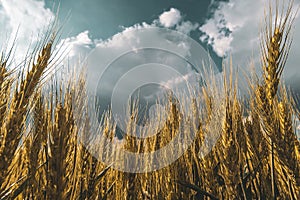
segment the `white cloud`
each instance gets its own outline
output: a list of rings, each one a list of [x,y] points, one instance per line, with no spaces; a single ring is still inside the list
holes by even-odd
[[[163,13],[159,16],[159,22],[164,26],[167,28],[168,28],[172,27],[176,25],[180,22],[182,18],[181,14],[179,10],[174,8],[171,8],[170,10]]]
[[[259,35],[263,24],[264,16],[264,10],[268,8],[269,1],[262,0],[258,0],[254,2],[251,0],[231,0],[228,2],[219,2],[216,10],[214,10],[213,17],[209,19],[199,29],[205,34],[199,39],[202,41],[207,41],[212,47],[215,52],[221,57],[232,55],[234,67],[240,67],[243,69],[248,71],[248,66],[252,60],[259,69],[260,64],[260,56]],[[300,46],[298,45],[298,38],[300,38],[300,19],[298,16],[295,22],[295,27],[293,37],[297,39],[294,39],[287,64],[285,68],[284,74],[286,81],[291,83],[295,87],[299,87],[300,83],[300,72],[299,68]],[[295,1],[295,8],[299,4],[299,0]],[[285,1],[280,1],[283,5]]]
[[[131,27],[126,28],[121,32],[111,37],[110,39],[102,41],[100,40],[95,43],[96,48],[92,50],[94,51],[89,56],[89,61],[94,64],[90,65],[91,69],[89,69],[93,72],[89,78],[89,82],[94,83],[99,80],[100,76],[109,64],[119,58],[123,55],[129,52],[136,52],[137,54],[132,57],[128,56],[125,63],[122,65],[128,65],[133,64],[133,67],[135,62],[141,63],[145,60],[149,59],[155,62],[159,63],[163,60],[171,65],[171,63],[178,65],[179,60],[174,58],[174,54],[181,55],[184,57],[189,55],[190,46],[185,40],[173,32],[163,31],[165,29],[159,29],[153,24],[151,25],[144,23],[140,25],[135,25]],[[173,55],[166,56],[166,53],[162,58],[162,55],[152,55],[156,52],[144,52],[144,54],[139,54],[137,50],[141,48],[160,48],[163,50],[167,50],[174,53]],[[114,70],[114,75],[117,76],[121,73],[124,73],[118,69]],[[181,65],[186,63],[184,62],[181,61]],[[143,74],[143,76],[147,76],[147,74]]]
[[[113,58],[118,56],[126,51],[134,50],[138,48],[142,45],[147,46],[153,46],[166,45],[166,48],[173,49],[181,49],[181,52],[175,52],[180,54],[188,52],[189,46],[184,42],[180,42],[180,38],[175,38],[177,46],[171,46],[175,44],[173,40],[168,38],[164,38],[164,35],[159,35],[162,34],[156,31],[146,33],[140,32],[146,28],[153,28],[157,27],[172,28],[177,31],[187,35],[192,31],[196,30],[199,26],[199,24],[188,21],[183,20],[179,10],[172,8],[170,10],[162,13],[159,18],[155,20],[150,24],[143,22],[139,24],[136,24],[130,27],[123,27],[122,31],[114,35],[110,38],[106,40],[98,39],[93,40],[89,38],[88,31],[84,31],[77,36],[70,37],[65,39],[60,42],[59,47],[65,49],[69,52],[68,57],[68,62],[78,59],[79,54],[81,58],[91,52],[95,47],[97,51],[101,51],[101,62],[104,63],[111,62]]]
[[[113,61],[124,54],[124,53],[133,51],[138,52],[138,49],[142,47],[154,48],[159,47],[171,51],[175,54],[185,56],[190,56],[190,44],[185,41],[184,35],[188,35],[192,31],[196,30],[199,26],[199,24],[183,20],[179,10],[172,8],[170,10],[163,13],[159,16],[159,19],[155,20],[150,25],[144,22],[140,24],[136,24],[130,27],[123,27],[122,31],[114,35],[110,38],[106,40],[99,39],[93,40],[90,39],[87,31],[86,31],[75,37],[68,38],[63,41],[69,50],[70,51],[69,55],[75,60],[77,55],[86,55],[90,53],[89,58],[89,62],[95,63],[90,68],[91,73],[88,82],[95,84],[99,80],[100,76],[108,65]],[[172,56],[162,58],[158,54],[157,59],[169,59],[169,63],[179,62],[184,65],[185,64],[175,59],[172,61]],[[174,30],[181,32],[175,34],[175,32],[171,33],[166,31],[171,29],[157,29],[162,26],[165,27],[174,27]],[[122,73],[117,70],[113,73],[118,77],[118,73]],[[126,62],[127,64],[133,60],[128,60]],[[144,57],[139,59],[145,59]]]
[[[250,42],[257,41],[258,37],[260,21],[263,19],[265,0],[259,0],[254,3],[250,0],[241,1],[235,0],[231,0],[228,2],[220,2],[218,8],[216,9],[212,18],[207,20],[206,23],[199,28],[204,34],[200,39],[203,41],[207,40],[209,44],[213,47],[214,51],[221,57],[228,55],[228,53],[235,53],[239,51],[245,49],[250,50],[257,45]]]
[[[177,25],[176,26],[176,30],[180,32],[188,35],[191,31],[195,31],[199,26],[199,24],[197,23],[193,23],[190,21],[183,21],[183,22]]]
[[[25,53],[28,50],[29,46],[34,47],[37,41],[41,38],[41,34],[45,32],[48,26],[54,19],[54,14],[50,10],[45,8],[45,1],[27,0],[22,0],[22,2],[15,0],[0,0],[0,23],[1,29],[0,44],[6,44],[6,46],[10,47],[16,34],[17,39],[16,44],[16,51],[15,58],[20,61],[20,60],[24,59]]]
[[[80,56],[81,57],[85,57],[91,50],[94,43],[90,37],[89,36],[89,31],[85,31],[80,33],[76,36],[71,37],[61,40],[59,44],[57,45],[57,49],[60,49],[67,52],[69,54],[67,54],[69,58],[72,58]]]
[[[225,27],[219,27],[219,24],[215,23],[214,20],[209,20],[206,24],[200,27],[200,31],[204,32],[206,34],[202,36],[201,35],[200,39],[202,42],[206,42],[213,47],[213,49],[216,53],[218,56],[223,57],[227,55],[227,54],[231,49],[231,43],[233,39],[232,35],[230,35],[226,36],[223,30],[222,32],[221,29]]]
[[[74,36],[64,39],[58,44],[57,49],[61,48],[67,56],[67,64],[72,64],[88,55],[96,45],[97,50],[101,52],[101,60],[102,63],[106,63],[110,61],[121,53],[126,51],[133,50],[141,46],[141,42],[143,46],[157,46],[162,45],[169,49],[177,49],[175,53],[182,55],[189,54],[189,45],[177,37],[173,38],[164,38],[160,32],[154,31],[147,34],[139,32],[141,38],[136,35],[137,31],[146,28],[153,28],[161,25],[167,28],[173,28],[178,31],[187,34],[199,27],[198,23],[193,23],[189,21],[184,21],[179,9],[171,8],[170,10],[162,13],[152,24],[142,23],[126,28],[121,32],[113,36],[107,40],[92,40],[89,36],[87,31],[85,31],[76,36]],[[45,8],[45,1],[29,0],[23,0],[22,3],[17,3],[17,0],[2,0],[0,3],[0,24],[4,31],[8,35],[18,31],[17,40],[17,49],[15,54],[18,61],[22,61],[31,43],[32,48],[40,38],[40,36],[47,28],[54,18],[54,14],[50,10]],[[0,38],[1,44],[6,38]],[[10,41],[7,43],[11,43],[13,37],[9,37]]]
[[[196,30],[199,26],[199,24],[198,23],[194,23],[190,21],[186,20],[184,20],[184,18],[181,14],[179,10],[175,8],[172,8],[168,11],[166,11],[161,14],[158,19],[153,21],[152,25],[158,26],[162,26],[166,28],[174,28],[174,30],[176,30],[187,35],[191,34],[189,33]]]

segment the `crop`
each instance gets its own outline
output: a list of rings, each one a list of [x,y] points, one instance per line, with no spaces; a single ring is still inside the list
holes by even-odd
[[[123,147],[131,152],[152,152],[166,145],[179,131],[182,124],[185,132],[193,131],[197,134],[194,142],[178,160],[165,168],[152,172],[136,174],[118,171],[100,162],[95,158],[81,141],[90,140],[91,122],[88,115],[84,75],[60,85],[55,77],[45,77],[55,66],[53,55],[53,49],[56,33],[49,32],[29,62],[25,62],[24,69],[14,69],[9,62],[11,53],[2,53],[0,62],[0,199],[136,199],[300,199],[300,144],[295,132],[294,118],[300,116],[292,96],[281,82],[281,77],[288,56],[291,43],[290,33],[295,16],[292,0],[285,11],[280,14],[278,7],[270,9],[265,21],[261,37],[262,62],[261,63],[262,77],[258,79],[257,72],[248,77],[248,97],[238,96],[238,78],[233,76],[234,72],[224,69],[223,83],[217,83],[213,77],[207,76],[208,81],[190,107],[190,112],[196,117],[197,123],[182,116],[176,104],[170,100],[167,120],[158,134],[142,141],[130,136],[124,136]],[[110,118],[112,114],[108,113],[102,117],[104,122],[99,129],[113,141],[116,132],[115,125]],[[106,141],[99,141],[99,152],[104,155],[119,157],[113,149],[102,151]],[[127,131],[132,131],[132,125],[137,120],[134,111],[127,126]],[[209,139],[219,136],[216,145],[211,148]],[[153,124],[149,131],[156,129]],[[149,160],[145,167],[154,161]],[[204,106],[200,106],[201,101]]]

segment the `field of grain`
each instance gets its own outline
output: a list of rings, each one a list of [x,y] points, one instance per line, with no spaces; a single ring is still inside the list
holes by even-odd
[[[299,120],[300,114],[291,95],[281,81],[292,39],[290,35],[295,15],[292,1],[282,14],[280,8],[269,9],[261,35],[261,49],[262,57],[261,68],[262,76],[257,76],[255,72],[247,77],[249,96],[239,97],[237,78],[226,68],[221,90],[213,82],[203,87],[199,97],[206,105],[200,109],[196,99],[190,109],[197,117],[197,122],[182,118],[179,111],[171,101],[168,119],[160,133],[143,141],[127,136],[123,140],[124,148],[133,152],[150,152],[165,146],[179,130],[180,123],[194,123],[192,130],[197,136],[190,147],[177,161],[162,169],[146,173],[127,173],[116,170],[98,161],[80,141],[90,130],[89,115],[81,115],[86,109],[84,76],[67,82],[62,86],[54,79],[45,75],[56,66],[52,58],[56,34],[52,32],[41,42],[30,62],[25,63],[24,69],[20,70],[9,63],[11,52],[2,52],[0,61],[0,199],[159,199],[300,199],[300,144],[296,134],[295,119]],[[113,139],[115,132],[115,127],[110,121],[108,114],[101,128],[102,133]],[[220,134],[216,144],[211,150],[204,135]],[[205,148],[210,150],[207,154],[201,155]],[[115,156],[113,148],[107,155]]]

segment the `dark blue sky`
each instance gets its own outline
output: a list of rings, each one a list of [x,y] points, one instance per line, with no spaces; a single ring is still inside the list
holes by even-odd
[[[150,23],[159,16],[162,12],[167,10],[172,7],[176,8],[182,12],[186,19],[194,22],[203,23],[209,14],[208,11],[212,0],[143,0],[67,0],[63,0],[60,4],[60,19],[62,20],[70,13],[69,21],[65,25],[65,30],[67,30],[69,34],[75,35],[85,30],[90,30],[91,37],[105,39],[115,34],[121,30],[120,26],[128,27],[138,23],[146,22]],[[53,4],[53,0],[47,0],[47,6],[51,8]]]
[[[64,24],[63,37],[74,36],[86,30],[89,30],[89,36],[93,39],[100,39],[104,40],[107,39],[121,31],[123,27],[127,27],[144,22],[151,24],[161,14],[171,8],[175,8],[179,10],[184,17],[184,19],[195,23],[203,24],[210,14],[219,1],[205,0],[131,0],[64,0],[60,2],[60,11],[59,17],[60,21],[64,21],[64,19],[68,19]],[[218,66],[221,66],[221,59],[214,53],[210,47],[205,44],[201,44],[208,50]],[[200,43],[199,39],[200,35],[200,31],[191,32],[191,37]],[[52,0],[46,0],[46,5],[51,9],[56,1]]]

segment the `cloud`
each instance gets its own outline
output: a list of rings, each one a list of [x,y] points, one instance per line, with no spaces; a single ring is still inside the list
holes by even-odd
[[[67,55],[69,59],[76,58],[74,59],[78,59],[78,57],[85,57],[91,50],[94,43],[90,37],[89,36],[89,31],[85,31],[80,33],[76,36],[71,37],[64,39],[62,39],[56,48],[67,52],[68,53]]]
[[[176,30],[180,32],[189,35],[187,34],[191,34],[189,33],[198,29],[197,28],[199,27],[199,24],[197,23],[193,23],[190,21],[185,21],[181,22],[182,23],[176,25]]]
[[[45,8],[45,1],[27,0],[22,0],[21,4],[18,0],[0,0],[0,25],[1,29],[0,44],[6,44],[6,46],[10,47],[14,39],[15,34],[17,34],[16,49],[15,58],[18,60],[23,60],[25,55],[24,52],[27,52],[29,46],[34,47],[37,41],[41,38],[41,34],[45,33],[48,26],[54,19],[54,15],[49,9]]]
[[[126,27],[120,32],[114,35],[110,38],[106,40],[98,39],[91,39],[89,36],[89,31],[84,31],[76,36],[72,36],[61,40],[55,50],[62,50],[61,52],[65,58],[63,65],[75,64],[79,59],[83,59],[95,48],[101,52],[101,62],[107,64],[114,58],[127,51],[131,51],[143,46],[163,46],[168,49],[178,49],[173,52],[182,55],[188,54],[190,46],[181,39],[183,38],[178,38],[178,34],[172,38],[164,38],[168,34],[162,35],[157,29],[145,34],[139,31],[148,28],[153,28],[158,27],[169,28],[185,34],[188,34],[198,28],[199,24],[184,20],[179,10],[175,8],[171,9],[162,13],[159,17],[150,24],[144,23],[136,24],[130,27]],[[2,30],[6,34],[1,34],[0,43],[6,43],[9,48],[14,38],[11,34],[18,32],[17,35],[15,58],[19,63],[24,60],[27,51],[29,47],[33,48],[41,38],[41,35],[46,31],[49,24],[53,22],[55,16],[50,9],[45,8],[45,1],[31,0],[23,0],[21,4],[14,0],[2,0],[0,3],[0,23]]]
[[[123,56],[128,56],[123,62],[123,67],[117,67],[111,75],[118,77],[124,73],[123,69],[130,65],[135,66],[135,65],[149,62],[168,63],[170,66],[179,64],[186,65],[184,61],[175,56],[176,54],[184,57],[190,55],[190,44],[184,40],[184,35],[180,35],[175,32],[168,31],[168,29],[159,29],[153,24],[151,25],[144,23],[139,25],[135,25],[131,27],[126,28],[121,32],[111,37],[110,39],[102,41],[102,40],[95,41],[96,48],[93,51],[89,56],[89,61],[93,63],[90,70],[92,71],[89,81],[93,83],[99,80],[100,76],[111,63],[115,61],[121,60]],[[139,50],[142,48],[148,48],[148,50]],[[161,48],[156,50],[151,50],[151,48]],[[172,52],[173,53],[166,53],[165,50]],[[134,52],[131,56],[130,52]],[[140,76],[148,76],[144,74]],[[129,53],[129,56],[125,55]]]
[[[164,12],[155,20],[150,24],[143,22],[139,24],[136,24],[130,27],[123,27],[122,31],[105,40],[99,39],[92,40],[89,36],[87,31],[83,32],[77,36],[65,39],[60,43],[63,43],[66,49],[70,50],[69,56],[71,60],[78,59],[78,55],[89,55],[89,62],[93,63],[89,70],[93,73],[90,73],[89,82],[95,84],[99,79],[101,74],[103,73],[107,66],[124,54],[131,52],[139,53],[138,50],[142,47],[155,48],[160,47],[174,53],[172,56],[165,56],[163,59],[168,60],[170,65],[175,65],[176,62],[186,66],[186,63],[173,58],[175,54],[184,56],[190,56],[190,44],[186,42],[185,35],[188,35],[191,31],[195,31],[199,27],[199,23],[194,23],[183,19],[179,10],[172,8],[168,11]],[[119,68],[112,73],[118,78],[118,75],[124,73]],[[130,62],[135,62],[135,59],[127,59],[124,65],[129,65]],[[147,56],[150,57],[150,55],[143,55],[139,58],[135,55],[136,59],[146,59],[142,56]],[[161,55],[157,55],[157,60],[162,59]],[[173,33],[167,31],[172,27]],[[163,29],[157,29],[160,28],[168,28],[163,31]],[[177,34],[175,31],[181,32]]]
[[[159,21],[164,27],[168,28],[172,27],[176,25],[180,22],[182,18],[181,14],[179,10],[174,8],[171,8],[170,10],[163,13],[159,16]]]
[[[188,35],[192,31],[196,31],[199,26],[199,24],[198,23],[194,23],[190,21],[184,19],[179,10],[175,8],[172,8],[168,11],[166,11],[161,14],[158,19],[153,21],[152,25],[157,25],[157,26],[161,25],[166,28],[171,28],[175,27],[175,30]]]
[[[240,68],[247,71],[251,60],[257,68],[260,68],[259,35],[263,25],[264,15],[264,11],[268,6],[269,1],[260,0],[256,0],[254,4],[252,0],[229,0],[229,2],[219,2],[217,8],[214,8],[212,17],[205,22],[199,29],[203,34],[200,38],[201,41],[207,42],[220,57],[224,57],[228,59],[228,55],[232,55],[234,67]],[[293,88],[299,88],[300,82],[300,73],[299,66],[300,48],[299,41],[295,39],[293,43],[285,69],[284,73],[285,81],[291,84]],[[293,38],[300,38],[300,19],[298,16],[295,22],[295,28],[293,32]],[[299,1],[295,1],[295,7],[299,6]],[[280,2],[284,4],[284,1]],[[280,8],[283,5],[279,5]]]
[[[19,62],[23,60],[30,45],[33,48],[35,44],[39,41],[41,34],[44,34],[49,24],[53,22],[55,16],[50,9],[45,8],[45,1],[29,0],[23,0],[21,5],[17,0],[2,0],[0,3],[0,25],[4,34],[1,34],[0,39],[1,44],[7,43],[7,46],[11,46],[15,34],[17,33],[17,46],[15,56]],[[189,21],[183,21],[180,11],[172,7],[170,10],[162,13],[157,20],[154,20],[152,24],[143,23],[134,25],[130,27],[126,27],[123,31],[113,36],[107,40],[92,40],[88,35],[88,31],[85,31],[76,36],[72,36],[61,40],[57,47],[57,48],[61,48],[68,52],[68,60],[77,56],[82,57],[87,54],[92,50],[92,46],[96,45],[109,48],[116,47],[132,46],[133,49],[134,44],[127,43],[136,41],[130,40],[136,36],[130,34],[135,30],[140,28],[155,27],[159,24],[167,28],[175,27],[176,30],[185,34],[188,34],[192,31],[196,30],[199,25],[197,23],[193,23]]]
[[[186,40],[188,34],[198,28],[200,24],[183,20],[179,10],[172,8],[170,10],[161,14],[158,19],[149,24],[144,22],[128,27],[123,27],[122,31],[105,40],[101,39],[92,39],[89,35],[89,30],[84,31],[77,35],[62,39],[56,47],[56,51],[64,58],[58,67],[61,75],[65,74],[77,66],[84,66],[89,65],[88,72],[89,76],[87,81],[89,87],[95,89],[102,74],[111,63],[120,59],[127,53],[134,53],[122,61],[120,65],[109,71],[109,77],[103,84],[107,91],[112,88],[110,80],[114,80],[114,77],[120,78],[124,73],[123,69],[129,66],[135,66],[137,63],[142,64],[147,62],[164,63],[171,66],[175,66],[184,73],[189,73],[185,67],[187,63],[183,58],[192,56],[191,50],[195,51],[196,48],[191,46],[191,42]],[[209,55],[205,52],[198,51],[197,58],[192,61],[199,66],[203,64],[198,52],[201,52],[204,57]],[[44,3],[35,4],[36,2],[32,0],[26,0],[33,4],[28,7],[35,7],[43,8],[43,12],[49,12],[43,7]],[[171,77],[163,72],[157,72],[162,78],[161,82],[168,82],[162,77]],[[37,27],[33,26],[31,30],[40,30],[42,26]],[[160,48],[160,50],[153,51],[148,50],[152,48]],[[147,78],[148,74],[141,74],[140,77]],[[149,48],[147,51],[141,51],[140,48]],[[167,27],[171,26],[173,31]],[[93,63],[91,65],[87,62]]]
[[[244,49],[251,50],[257,43],[260,22],[263,18],[264,9],[265,1],[259,0],[254,3],[250,0],[241,1],[235,0],[231,0],[228,2],[219,2],[219,6],[217,8],[214,12],[213,17],[208,20],[198,29],[205,34],[199,39],[202,41],[207,41],[213,48],[216,53],[221,57],[228,55],[228,53],[234,53],[239,52]]]

